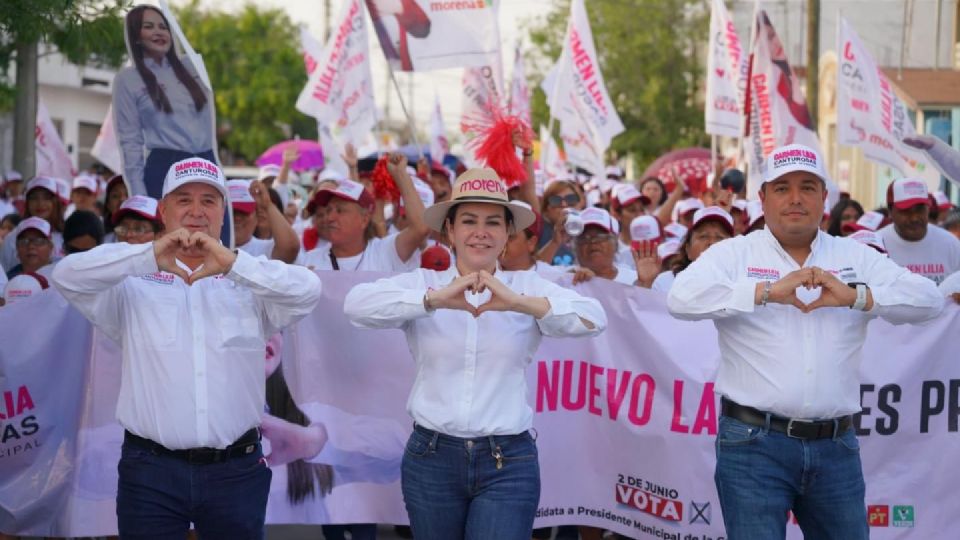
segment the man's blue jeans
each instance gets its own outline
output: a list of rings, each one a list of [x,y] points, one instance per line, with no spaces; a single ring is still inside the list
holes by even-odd
[[[418,540],[529,540],[540,495],[540,479],[537,449],[533,437],[528,433],[506,436],[496,436],[465,439],[440,434],[417,426],[408,441],[402,462],[402,490],[414,537]],[[498,469],[496,455],[500,456]]]
[[[866,540],[869,536],[864,498],[865,492],[858,441],[852,428],[831,438],[804,440],[792,438],[783,433],[747,424],[726,416],[720,416],[716,445],[717,461],[715,479],[729,540],[772,540],[785,538],[788,511],[792,510],[806,538],[822,540]]]
[[[161,455],[125,441],[118,467],[119,476],[117,500],[118,527],[121,539],[183,540],[192,521],[201,538],[216,539],[263,540],[266,505],[272,473],[266,464],[259,446],[255,452],[220,463],[204,464],[192,464],[177,457]]]

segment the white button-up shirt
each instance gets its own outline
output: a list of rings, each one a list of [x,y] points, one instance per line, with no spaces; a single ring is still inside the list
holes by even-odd
[[[117,242],[67,257],[54,269],[53,282],[67,300],[108,336],[121,344],[123,368],[116,418],[128,431],[172,449],[204,447],[224,448],[260,422],[265,402],[265,345],[268,337],[312,311],[320,296],[320,279],[308,269],[239,253],[229,273],[224,276],[205,278],[190,286],[173,274],[158,271],[152,243],[137,245]],[[183,270],[191,271],[178,261]]]
[[[441,272],[423,269],[355,286],[346,296],[344,310],[354,325],[370,328],[402,328],[416,364],[416,378],[406,408],[417,423],[427,428],[458,437],[517,434],[532,427],[533,412],[527,401],[525,371],[543,336],[589,336],[599,334],[606,326],[606,316],[599,302],[547,281],[532,271],[497,271],[494,276],[516,293],[548,299],[551,310],[541,319],[515,312],[487,312],[476,318],[465,311],[440,309],[428,313],[422,301],[428,289],[441,290],[460,275],[455,266]],[[490,300],[491,291],[480,294],[465,293],[470,305],[479,306]],[[593,323],[589,329],[580,318]]]
[[[932,281],[909,272],[868,246],[846,238],[836,238],[819,231],[804,267],[818,266],[846,283],[863,282],[869,286],[875,303],[869,312],[851,310],[847,307],[821,308],[806,314],[790,304],[754,305],[757,282],[774,282],[801,268],[767,228],[715,244],[677,276],[668,296],[668,307],[675,317],[689,320],[714,319],[718,334],[721,362],[716,382],[717,392],[738,403],[787,417],[810,419],[832,418],[860,411],[859,368],[868,320],[878,316],[896,324],[922,321],[938,316],[944,302]],[[820,291],[799,287],[796,294],[801,301],[808,304],[820,296]]]

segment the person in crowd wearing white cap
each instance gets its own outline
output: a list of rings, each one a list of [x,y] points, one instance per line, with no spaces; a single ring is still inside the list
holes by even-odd
[[[2,244],[4,240],[16,227],[22,219],[18,213],[12,213],[0,218],[0,244]]]
[[[883,226],[886,220],[886,216],[880,212],[874,211],[867,211],[862,214],[859,219],[853,222],[844,222],[841,226],[841,236],[847,236],[859,231],[869,231],[876,232]]]
[[[583,232],[575,238],[575,249],[578,265],[591,271],[598,277],[611,280],[627,285],[633,285],[637,280],[637,271],[631,266],[620,265],[615,262],[618,248],[619,225],[607,211],[601,208],[589,208],[580,213],[580,217],[583,223]]]
[[[15,246],[18,263],[8,269],[6,273],[7,278],[10,279],[22,273],[38,272],[48,277],[52,270],[53,255],[54,247],[52,239],[52,228],[47,221],[38,217],[30,217],[21,221],[17,227],[8,237],[7,242],[11,242]]]
[[[747,213],[747,209],[748,201],[745,199],[734,199],[728,211],[733,220],[735,231],[735,235],[745,234],[747,227],[748,220]]]
[[[72,180],[70,195],[70,204],[65,212],[65,218],[77,210],[85,210],[98,213],[97,202],[97,198],[99,190],[98,179],[90,173],[83,172]]]
[[[10,214],[18,214],[22,212],[24,203],[21,196],[23,189],[23,180],[22,176],[18,171],[10,170],[5,173],[0,181],[0,219]]]
[[[373,195],[361,184],[348,180],[341,181],[335,189],[319,190],[313,196],[308,207],[312,213],[316,208],[325,207],[324,223],[329,244],[319,246],[303,255],[303,264],[317,270],[403,271],[415,267],[420,261],[414,255],[429,234],[429,229],[423,221],[423,204],[406,169],[407,165],[405,156],[397,152],[389,157],[388,168],[401,193],[410,226],[399,233],[382,238],[376,237],[373,231],[372,216],[375,204]]]
[[[428,182],[434,194],[434,198],[435,202],[442,202],[450,199],[453,176],[452,172],[440,163],[434,161],[430,167],[430,173],[428,176]]]
[[[540,213],[544,220],[544,224],[538,247],[538,259],[555,266],[571,266],[575,264],[575,255],[570,246],[571,237],[565,230],[566,217],[572,212],[579,211],[585,207],[586,202],[580,194],[575,181],[571,179],[556,179],[545,187],[541,202]]]
[[[846,236],[854,231],[848,228],[858,221],[865,213],[861,204],[857,201],[848,197],[840,199],[830,210],[830,217],[827,232],[834,236]],[[846,231],[843,227],[847,227]]]
[[[705,207],[703,203],[700,199],[691,197],[678,202],[675,208],[676,210],[676,217],[675,222],[688,228],[691,226],[695,212]]]
[[[668,294],[668,308],[675,317],[685,320],[712,319],[717,327],[721,359],[715,387],[722,397],[716,447],[717,459],[715,477],[728,538],[784,539],[788,512],[793,511],[806,538],[855,540],[868,538],[863,475],[852,416],[861,411],[859,369],[867,322],[879,316],[893,323],[918,323],[938,316],[944,303],[932,282],[909,272],[873,249],[849,239],[835,237],[818,230],[827,196],[823,159],[817,151],[799,144],[775,148],[766,159],[760,191],[767,228],[713,245],[678,275]]]
[[[631,252],[631,244],[633,240],[631,233],[631,223],[637,218],[646,214],[645,208],[651,201],[631,184],[623,184],[611,192],[610,207],[611,213],[618,222],[620,229],[618,247],[616,257],[616,263],[626,267],[634,267],[634,261]],[[652,216],[647,216],[652,220],[657,220]],[[655,224],[657,228],[659,232],[659,224]]]
[[[960,240],[941,228],[929,225],[929,195],[925,181],[918,178],[902,178],[891,183],[887,191],[887,205],[892,223],[880,230],[889,256],[896,263],[939,284],[949,275],[960,270]]]
[[[113,213],[114,231],[117,241],[132,244],[140,244],[153,242],[163,229],[158,210],[158,201],[145,195],[135,195],[123,201],[117,211]]]
[[[763,206],[761,201],[757,200],[750,200],[747,205],[747,227],[744,234],[750,234],[758,230],[762,230],[765,226],[765,221],[763,213]]]
[[[129,198],[130,194],[122,175],[115,175],[108,180],[105,189],[105,196],[103,216],[104,225],[106,234],[105,239],[105,243],[111,243],[117,240],[113,228],[117,221],[114,216],[119,209],[123,202]]]
[[[50,238],[53,246],[52,255],[53,260],[57,260],[63,255],[63,210],[64,206],[58,195],[58,185],[54,179],[44,176],[38,176],[28,182],[25,193],[26,202],[24,218],[37,217],[47,221],[51,227]],[[0,263],[4,268],[11,269],[19,263],[15,242],[5,241],[0,248]]]
[[[536,445],[530,433],[533,414],[526,397],[525,371],[542,336],[594,336],[606,327],[606,317],[599,302],[547,281],[534,272],[512,272],[499,269],[497,259],[506,246],[510,232],[528,228],[536,219],[528,207],[508,201],[506,185],[492,169],[469,169],[453,185],[452,199],[427,208],[425,219],[431,228],[447,235],[456,253],[456,264],[442,272],[423,269],[355,286],[345,298],[344,311],[354,325],[370,328],[400,328],[405,332],[419,372],[407,407],[416,424],[403,456],[401,488],[415,538],[495,538],[501,540],[528,540],[530,536],[541,490]],[[463,480],[476,468],[478,480]]]
[[[284,216],[268,196],[268,188],[259,181],[237,180],[229,180],[226,185],[233,210],[234,231],[237,248],[255,256],[262,256],[293,264],[300,252],[300,240]],[[265,214],[267,223],[271,233],[269,239],[259,239],[253,234],[258,222],[258,214]]]
[[[937,225],[941,225],[951,211],[955,209],[955,207],[946,194],[941,189],[932,194],[937,211],[938,219],[933,223]]]
[[[162,237],[148,244],[113,243],[65,258],[54,270],[53,282],[67,300],[105,334],[122,345],[122,375],[116,415],[126,432],[118,470],[117,514],[120,537],[182,538],[192,522],[202,538],[261,538],[271,474],[262,455],[257,427],[264,409],[264,353],[268,337],[312,311],[320,297],[320,278],[304,268],[232,251],[219,241],[227,195],[223,173],[217,165],[201,158],[189,158],[172,164],[165,180],[159,210],[167,230]]]
[[[882,237],[876,231],[868,229],[860,229],[848,235],[849,238],[855,240],[868,246],[885,255],[887,254],[886,248]]]
[[[535,220],[531,225],[520,231],[511,231],[506,245],[503,252],[499,258],[499,263],[502,269],[509,271],[521,271],[530,270],[551,281],[555,281],[568,273],[573,273],[573,285],[592,279],[595,275],[592,271],[586,268],[567,268],[550,265],[536,258],[536,246],[543,227],[543,221],[541,216],[535,212]],[[514,200],[511,203],[532,209],[525,201]]]
[[[735,236],[735,222],[731,215],[720,207],[713,206],[700,209],[694,215],[690,230],[686,234],[678,251],[676,258],[668,269],[660,273],[653,282],[651,289],[665,292],[669,291],[675,280],[676,275],[685,270],[692,262],[696,260],[713,245]]]

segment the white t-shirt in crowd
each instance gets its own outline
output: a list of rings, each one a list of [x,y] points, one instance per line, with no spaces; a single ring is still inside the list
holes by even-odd
[[[922,240],[914,242],[905,241],[897,233],[892,223],[878,231],[882,237],[890,259],[914,273],[924,276],[939,284],[949,275],[960,270],[960,240],[944,229],[933,225],[929,225],[926,234]]]
[[[669,270],[662,272],[656,277],[651,286],[651,290],[664,292],[668,292],[672,286],[676,276],[672,270]]]
[[[635,269],[614,263],[617,270],[617,274],[613,279],[613,281],[627,285],[633,286],[637,279],[637,273]]]
[[[12,201],[5,199],[0,198],[0,220],[4,217],[9,214],[13,214],[18,213],[15,206],[13,205]]]
[[[406,261],[402,261],[397,253],[396,242],[398,235],[392,235],[382,238],[374,238],[368,241],[365,249],[358,255],[351,257],[338,257],[337,260],[340,271],[371,271],[402,272],[412,270],[420,265],[420,254],[418,250]],[[298,263],[316,270],[333,270],[330,254],[330,244],[321,245],[306,253]]]
[[[629,244],[625,244],[622,240],[618,239],[618,249],[614,259],[615,264],[621,266],[635,270],[635,262],[633,258],[631,247]]]
[[[955,293],[960,293],[960,271],[957,271],[945,278],[939,285],[939,289],[945,297],[949,296]]]
[[[255,257],[262,255],[270,260],[275,243],[273,239],[260,239],[255,236],[251,236],[250,240],[246,244],[236,247]]]

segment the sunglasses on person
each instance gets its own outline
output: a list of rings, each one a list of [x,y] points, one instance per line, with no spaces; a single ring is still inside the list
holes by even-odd
[[[573,207],[581,201],[580,195],[573,193],[564,196],[554,195],[547,198],[548,207],[560,207],[564,202],[568,206]]]

